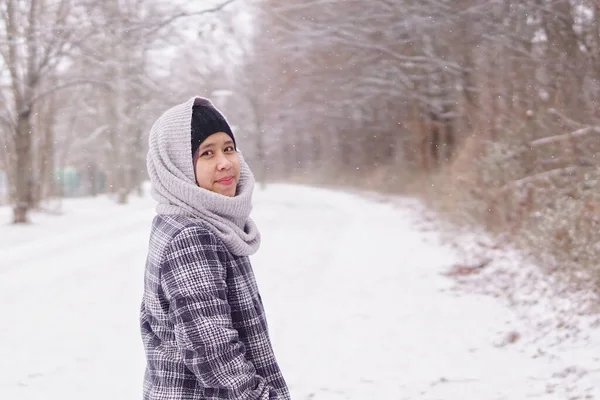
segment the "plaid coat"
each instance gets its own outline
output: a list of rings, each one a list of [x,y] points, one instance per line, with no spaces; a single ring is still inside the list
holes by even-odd
[[[145,286],[140,318],[142,336],[146,354],[147,364],[144,380],[144,400],[215,400],[219,399],[288,400],[290,396],[271,347],[263,306],[248,257],[237,257],[228,252],[221,241],[199,221],[183,216],[165,216],[157,215],[153,222],[145,275]]]

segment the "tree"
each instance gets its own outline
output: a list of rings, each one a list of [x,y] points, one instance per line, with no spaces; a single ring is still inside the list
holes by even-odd
[[[32,157],[32,144],[34,133],[32,127],[36,104],[41,99],[61,88],[79,83],[83,80],[75,78],[57,85],[49,81],[76,46],[92,34],[86,27],[84,19],[86,4],[73,5],[67,0],[48,2],[41,0],[8,0],[0,5],[0,55],[1,63],[8,73],[5,77],[8,84],[3,91],[5,100],[2,115],[7,129],[5,139],[11,152],[7,156],[9,166],[14,163],[14,168],[8,167],[8,174],[14,196],[13,223],[24,223],[28,221],[27,212],[34,200],[33,192],[34,180]]]
[[[6,73],[0,76],[0,118],[3,147],[2,156],[9,180],[14,223],[28,222],[28,211],[35,201],[33,188],[37,184],[33,160],[33,144],[37,134],[33,120],[38,102],[57,91],[88,84],[95,85],[103,94],[112,93],[113,97],[107,104],[112,106],[110,142],[113,146],[114,167],[113,180],[122,194],[120,200],[124,202],[128,189],[127,179],[140,170],[121,154],[124,146],[140,146],[142,127],[135,125],[137,111],[142,109],[139,93],[131,88],[145,86],[139,78],[128,87],[122,83],[133,74],[143,78],[148,61],[145,56],[160,32],[181,19],[218,11],[233,1],[229,0],[209,9],[192,11],[166,5],[152,7],[145,2],[131,0],[127,2],[106,2],[82,1],[74,3],[68,0],[53,1],[35,0],[8,0],[0,4],[0,65]],[[103,53],[107,60],[117,55],[115,62],[109,62],[111,72],[102,76],[95,76],[87,71],[70,68],[81,58],[94,59],[94,51],[88,51],[87,44],[101,42],[105,28],[113,32],[108,37],[117,54]],[[107,26],[97,25],[103,16]],[[118,34],[122,35],[119,42],[115,43]],[[123,135],[125,142],[119,141],[119,135]],[[100,65],[104,60],[95,58]]]

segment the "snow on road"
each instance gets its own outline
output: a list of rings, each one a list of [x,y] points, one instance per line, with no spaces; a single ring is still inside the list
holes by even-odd
[[[440,274],[455,262],[456,256],[449,247],[440,245],[437,233],[418,229],[419,207],[415,200],[401,199],[392,204],[340,192],[289,185],[274,185],[255,194],[254,218],[262,232],[263,246],[252,259],[269,320],[274,347],[294,399],[332,400],[461,399],[568,399],[561,388],[548,389],[556,374],[566,367],[512,345],[498,346],[498,341],[516,325],[526,335],[514,312],[492,296],[456,291],[452,280]],[[32,214],[32,226],[10,226],[10,209],[0,207],[0,302],[4,307],[0,337],[0,399],[30,400],[79,399],[95,400],[140,398],[144,361],[137,321],[149,227],[155,210],[151,198],[133,198],[127,206],[118,206],[105,197],[92,199],[70,199],[63,204],[64,215]],[[600,396],[598,374],[578,380],[578,395]]]

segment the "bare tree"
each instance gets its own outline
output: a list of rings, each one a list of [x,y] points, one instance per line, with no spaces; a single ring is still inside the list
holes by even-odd
[[[40,0],[23,1],[19,0],[8,0],[0,6],[0,57],[8,73],[6,77],[9,91],[3,90],[6,102],[3,108],[3,119],[9,127],[8,136],[4,138],[15,151],[11,153],[9,165],[14,163],[14,168],[9,168],[9,180],[14,187],[14,207],[13,222],[18,223],[28,222],[27,212],[34,200],[33,195],[34,180],[32,159],[33,115],[35,104],[45,96],[61,88],[80,83],[82,79],[75,79],[55,85],[47,82],[76,45],[85,39],[92,33],[85,30],[84,7],[75,5],[68,1],[47,2]],[[45,89],[40,90],[45,83]]]
[[[266,0],[258,5],[261,33],[254,43],[269,55],[248,60],[249,75],[264,67],[268,77],[254,82],[275,106],[269,112],[283,134],[276,138],[281,167],[290,177],[310,175],[312,182],[358,185],[376,185],[380,175],[385,178],[378,187],[388,189],[393,178],[398,189],[425,182],[438,204],[484,223],[487,228],[527,236],[530,243],[565,261],[574,254],[588,254],[588,261],[599,254],[591,253],[584,243],[597,240],[581,227],[591,230],[589,220],[598,200],[590,189],[598,179],[598,105],[600,101],[600,6],[597,1],[545,0],[510,1],[494,0],[309,1],[288,0],[284,2]],[[544,210],[570,210],[558,222]],[[561,228],[560,233],[538,220],[541,214]],[[574,270],[581,263],[581,255],[570,259]]]
[[[141,1],[117,2],[100,2],[83,1],[75,3],[65,0],[49,2],[42,0],[8,0],[0,4],[0,64],[5,72],[0,78],[0,120],[2,124],[3,160],[9,178],[11,198],[14,205],[13,220],[16,224],[28,222],[27,212],[35,201],[34,188],[37,184],[33,158],[33,139],[37,134],[33,119],[36,103],[57,91],[87,84],[95,85],[100,93],[112,93],[113,98],[108,104],[113,107],[110,121],[114,124],[107,132],[111,135],[112,153],[116,170],[112,175],[120,194],[119,201],[124,202],[133,180],[139,180],[139,168],[131,164],[123,155],[124,147],[139,150],[144,127],[135,124],[146,99],[138,89],[147,84],[141,79],[129,81],[132,76],[142,77],[148,65],[147,51],[170,25],[188,18],[218,11],[234,0],[227,0],[212,8],[196,11],[169,6],[149,5]],[[116,53],[106,52],[102,54],[109,62],[111,72],[103,75],[90,71],[68,74],[61,73],[78,59],[94,59],[95,53],[86,47],[91,43],[102,43],[105,28],[113,34],[106,36]],[[98,25],[98,15],[105,16],[106,25]],[[97,64],[102,64],[104,60],[96,58]],[[120,134],[126,140],[120,141]]]

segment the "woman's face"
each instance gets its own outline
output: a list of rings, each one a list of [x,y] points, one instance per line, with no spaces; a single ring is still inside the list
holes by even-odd
[[[198,186],[203,188],[223,195],[232,197],[236,195],[236,190],[240,175],[240,160],[233,141],[229,135],[223,132],[219,132],[211,135],[204,140],[198,149],[198,155],[195,167],[196,181]]]

